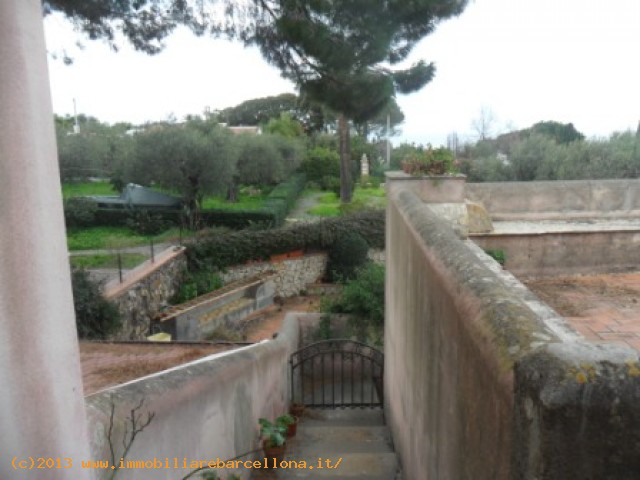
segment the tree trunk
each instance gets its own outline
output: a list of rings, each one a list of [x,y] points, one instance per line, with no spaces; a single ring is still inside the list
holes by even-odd
[[[339,148],[340,150],[340,197],[341,203],[350,203],[352,198],[351,162],[350,153],[350,148],[349,127],[348,122],[344,115],[341,114],[338,119]]]

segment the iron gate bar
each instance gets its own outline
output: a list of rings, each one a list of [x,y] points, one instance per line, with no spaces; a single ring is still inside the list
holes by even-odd
[[[381,407],[383,403],[383,391],[382,384],[384,365],[384,356],[381,351],[367,344],[347,339],[334,339],[314,343],[295,352],[290,356],[291,386],[291,401],[310,407],[330,408],[343,407]],[[336,401],[336,382],[338,363],[340,370],[340,398]],[[345,365],[348,361],[350,365],[351,375],[345,379]],[[331,381],[331,396],[326,393],[327,381]],[[356,392],[356,380],[360,383],[359,397]],[[349,387],[350,398],[345,397],[347,382]],[[370,389],[368,402],[366,396],[366,388]],[[326,361],[330,362],[330,371],[327,371]],[[361,365],[355,366],[359,357]],[[323,391],[316,393],[319,387]]]

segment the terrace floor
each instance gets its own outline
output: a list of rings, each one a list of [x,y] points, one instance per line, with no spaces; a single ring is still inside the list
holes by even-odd
[[[640,271],[630,273],[586,275],[558,277],[530,280],[522,280],[524,284],[542,300],[554,309],[569,322],[571,326],[588,340],[621,343],[640,350]]]

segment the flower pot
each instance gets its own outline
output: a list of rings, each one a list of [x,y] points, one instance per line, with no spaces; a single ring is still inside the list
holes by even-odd
[[[297,432],[298,418],[298,417],[294,415],[295,419],[295,422],[288,425],[287,428],[287,437],[290,438],[295,436]]]
[[[264,457],[267,459],[267,468],[271,468],[273,466],[278,464],[284,457],[286,450],[286,443],[282,445],[278,446],[272,446],[268,440],[264,440],[262,444]]]
[[[292,403],[290,406],[289,410],[290,414],[298,418],[299,419],[303,416],[305,408],[304,404]]]

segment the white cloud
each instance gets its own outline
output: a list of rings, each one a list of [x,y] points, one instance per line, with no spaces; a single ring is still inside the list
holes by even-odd
[[[640,80],[640,68],[635,51],[640,42],[637,20],[640,16],[640,3],[635,0],[611,0],[605,3],[593,0],[477,0],[459,17],[443,23],[416,47],[412,59],[424,58],[437,64],[436,78],[420,92],[397,99],[406,116],[402,140],[443,144],[448,133],[455,130],[463,138],[471,136],[471,122],[483,106],[491,108],[500,122],[499,129],[505,130],[507,123],[520,129],[542,120],[570,121],[587,136],[605,136],[616,130],[635,128],[640,116],[640,98],[636,93]],[[166,51],[154,57],[134,52],[126,45],[116,54],[101,42],[87,42],[85,51],[74,52],[75,62],[71,67],[50,59],[50,67],[54,112],[71,113],[75,96],[80,111],[110,122],[126,120],[136,123],[164,118],[172,112],[178,117],[191,113],[200,113],[207,106],[213,109],[235,105],[247,99],[295,91],[294,86],[280,77],[277,69],[266,64],[258,51],[225,41],[194,37],[181,30],[168,39]],[[60,17],[49,17],[45,22],[48,42],[55,51],[73,44],[78,37]]]

